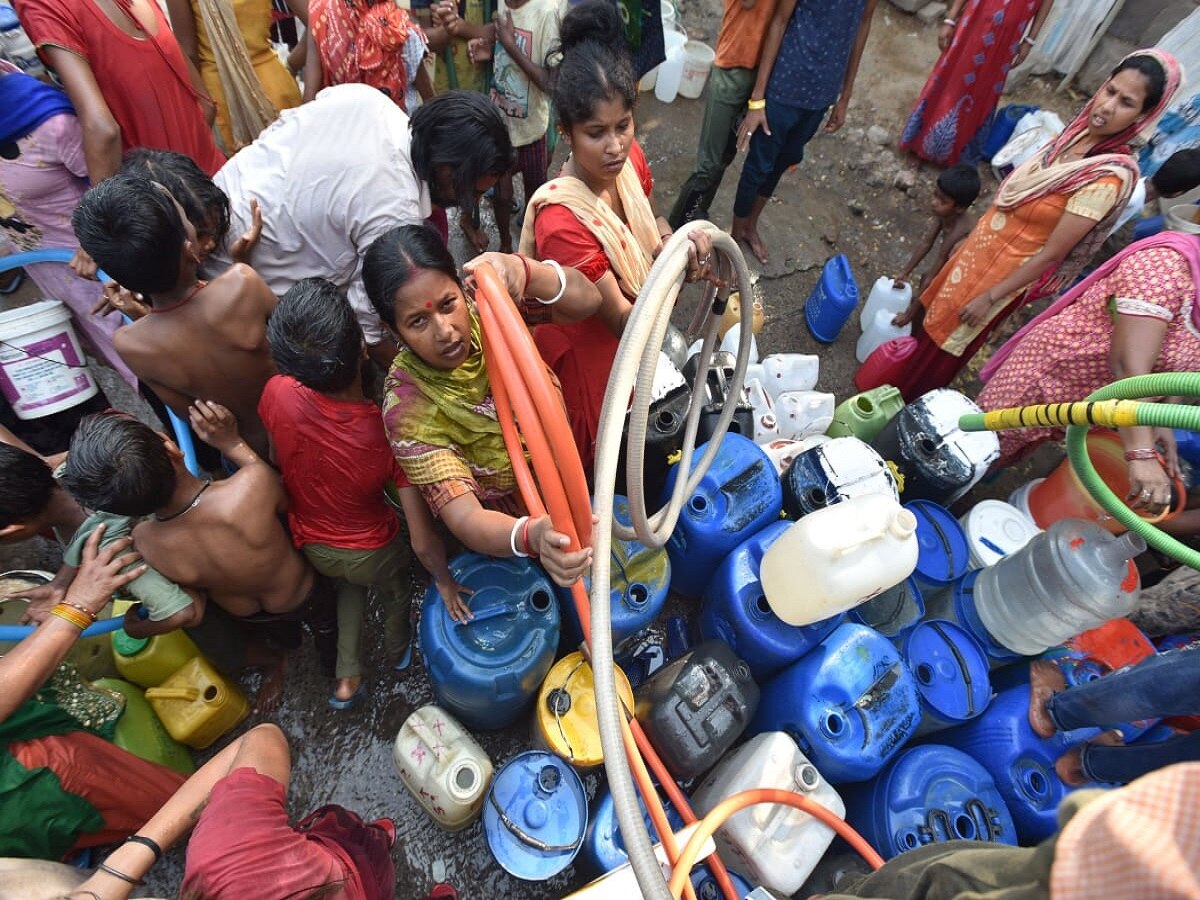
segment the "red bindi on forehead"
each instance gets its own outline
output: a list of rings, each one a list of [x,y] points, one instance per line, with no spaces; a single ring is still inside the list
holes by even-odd
[[[433,305],[431,301],[426,301],[425,306],[426,309],[432,309]]]

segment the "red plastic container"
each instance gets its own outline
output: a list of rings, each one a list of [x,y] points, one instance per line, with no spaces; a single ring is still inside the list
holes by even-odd
[[[855,385],[859,392],[867,391],[886,384],[895,384],[903,371],[903,367],[916,348],[917,340],[909,335],[887,341],[875,349],[858,369],[853,377]]]

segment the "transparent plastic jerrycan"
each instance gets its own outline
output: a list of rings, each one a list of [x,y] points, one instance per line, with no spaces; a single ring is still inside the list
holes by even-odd
[[[442,708],[431,704],[415,710],[403,723],[393,746],[393,762],[401,780],[434,821],[447,831],[459,831],[478,819],[493,773],[493,766],[487,754],[464,728]]]
[[[806,515],[792,526],[764,553],[760,571],[764,592],[771,608],[782,621],[797,626],[808,625],[849,610],[910,577],[917,562],[916,518],[890,495],[877,493],[849,499]]]
[[[715,835],[719,853],[728,866],[752,882],[789,896],[799,890],[830,844],[835,832],[807,813],[779,805],[758,805],[732,815]],[[841,798],[787,734],[777,731],[757,735],[721,761],[693,794],[693,806],[702,817],[729,796],[752,789],[781,789],[801,794],[843,818],[845,809]]]
[[[182,743],[198,749],[204,749],[241,722],[249,714],[249,703],[240,689],[222,676],[202,657],[198,656],[193,658],[159,686],[148,689],[145,696],[171,736]]]
[[[1106,621],[1129,614],[1140,595],[1140,577],[1132,559],[1147,548],[1143,539],[1130,532],[1116,537],[1097,524],[1079,519],[1063,519],[1051,525],[1047,531],[1037,534],[1019,551],[980,571],[975,586],[975,606],[982,624],[997,642],[1021,655],[1036,655]]]

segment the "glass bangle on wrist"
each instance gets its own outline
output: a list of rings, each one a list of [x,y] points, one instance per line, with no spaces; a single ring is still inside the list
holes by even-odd
[[[1138,448],[1140,449],[1129,450],[1125,452],[1125,461],[1130,462],[1140,460],[1155,460],[1160,459],[1160,454],[1156,449],[1150,448]]]
[[[556,261],[552,259],[546,259],[541,261],[555,270],[559,280],[559,289],[555,296],[549,299],[533,298],[539,303],[546,306],[552,305],[560,301],[564,295],[566,290],[566,281],[565,274],[561,265]]]
[[[749,99],[747,102],[747,109],[753,111],[764,110],[766,106],[766,99]]]
[[[525,558],[530,558],[531,554],[517,549],[516,542],[518,531],[521,531],[529,518],[528,516],[523,516],[515,520],[513,527],[510,533],[510,549],[514,557]]]
[[[950,18],[946,18],[943,20],[943,24],[952,28],[955,28],[957,25],[957,20]]]

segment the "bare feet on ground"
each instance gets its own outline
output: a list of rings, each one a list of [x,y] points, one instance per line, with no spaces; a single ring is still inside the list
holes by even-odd
[[[735,222],[731,228],[731,235],[735,240],[745,243],[759,262],[763,264],[767,263],[769,258],[767,248],[754,226]]]
[[[1034,660],[1030,665],[1030,701],[1028,717],[1031,728],[1039,737],[1048,738],[1056,734],[1057,728],[1049,715],[1047,707],[1048,702],[1053,695],[1066,689],[1065,679],[1061,669],[1056,662],[1049,660]]]
[[[280,653],[276,662],[261,667],[262,675],[254,706],[254,712],[259,715],[267,715],[274,712],[281,703],[285,680],[285,665],[286,657]]]

